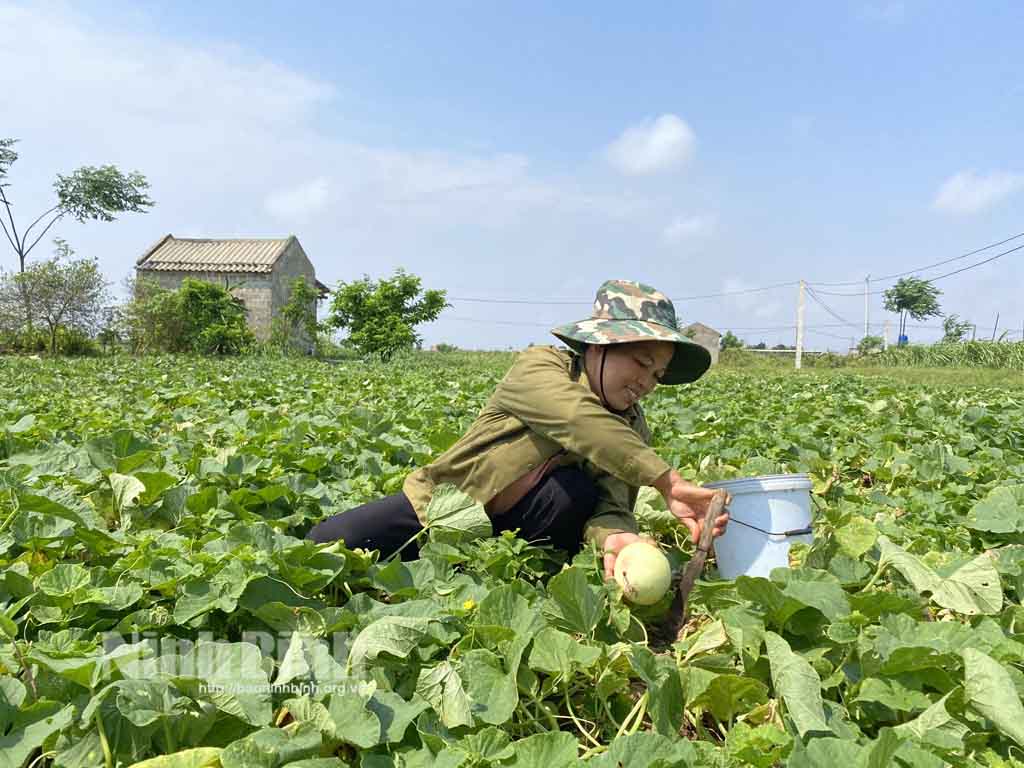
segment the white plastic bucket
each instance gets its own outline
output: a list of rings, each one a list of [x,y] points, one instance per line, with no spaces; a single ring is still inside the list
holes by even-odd
[[[789,566],[788,556],[790,545],[794,542],[812,543],[813,537],[810,491],[812,484],[807,473],[763,476],[707,483],[703,487],[726,490],[732,498],[729,508],[730,520],[725,533],[714,541],[718,571],[723,578],[733,579],[740,575],[768,577],[774,568]]]

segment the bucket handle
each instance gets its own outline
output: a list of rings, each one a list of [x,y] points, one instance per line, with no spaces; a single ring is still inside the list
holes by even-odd
[[[813,526],[809,525],[803,528],[797,529],[793,529],[782,532],[772,532],[745,522],[736,518],[732,518],[730,522],[739,524],[758,531],[770,536],[790,537],[811,534],[813,533]]]

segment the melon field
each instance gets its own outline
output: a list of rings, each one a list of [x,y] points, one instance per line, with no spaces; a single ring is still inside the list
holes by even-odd
[[[658,639],[655,629],[669,602],[631,607],[614,583],[603,583],[600,556],[587,549],[572,560],[509,535],[480,538],[469,509],[455,495],[436,501],[447,524],[428,528],[420,560],[380,562],[376,554],[305,541],[306,531],[325,516],[399,489],[406,474],[449,446],[469,424],[513,359],[504,354],[420,354],[387,366],[254,358],[220,361],[193,358],[0,361],[0,767],[300,768],[422,766],[520,768],[699,766],[750,767],[1024,766],[1024,391],[1017,382],[973,384],[955,376],[716,370],[694,385],[659,389],[644,403],[658,453],[695,482],[779,472],[807,472],[813,480],[815,542],[790,551],[791,566],[764,578],[719,579],[712,560],[691,596],[690,619],[674,643]],[[685,565],[692,547],[651,493],[642,493],[636,511],[643,528],[659,538],[675,570]]]

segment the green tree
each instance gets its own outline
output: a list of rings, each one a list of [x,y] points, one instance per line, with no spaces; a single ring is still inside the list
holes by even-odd
[[[907,318],[910,317],[918,321],[941,314],[938,301],[941,291],[926,280],[914,277],[906,277],[900,279],[895,285],[885,291],[883,295],[885,309],[900,315],[899,336],[905,335]]]
[[[307,351],[315,346],[318,335],[321,329],[316,316],[316,304],[320,296],[317,288],[300,275],[292,281],[288,300],[272,323],[271,341],[273,346],[286,350],[299,348]]]
[[[973,325],[968,321],[962,319],[955,313],[945,317],[943,321],[943,334],[942,343],[955,343],[964,341],[967,333],[972,329]]]
[[[724,336],[721,337],[720,344],[720,348],[721,350],[736,348],[736,349],[743,348],[745,345],[743,341],[732,333],[732,331],[727,331]]]
[[[436,289],[421,291],[421,279],[399,268],[391,278],[372,281],[367,275],[361,280],[340,284],[335,291],[326,325],[331,328],[348,331],[343,343],[356,349],[362,354],[388,359],[397,351],[419,345],[421,341],[414,326],[436,319],[447,305],[445,291]]]
[[[49,330],[49,349],[51,354],[56,354],[58,333],[60,329],[77,331],[88,336],[97,329],[102,320],[104,308],[108,300],[107,284],[94,259],[73,259],[74,252],[64,240],[56,239],[55,244],[55,256],[49,259],[33,262],[23,271],[6,279],[3,291],[8,297],[1,303],[8,307],[20,307],[25,315],[19,319],[22,330],[29,327],[29,318],[42,319]]]
[[[244,303],[219,285],[186,277],[177,292],[177,299],[184,332],[183,342],[186,350],[202,354],[215,355],[238,354],[246,350],[256,341],[247,324]]]
[[[884,342],[882,337],[874,335],[869,335],[864,337],[858,342],[857,351],[860,355],[868,355],[882,350]]]
[[[184,323],[181,316],[176,291],[163,288],[153,281],[141,278],[127,280],[128,291],[131,298],[122,308],[116,332],[127,339],[132,353],[137,354],[153,351],[171,351],[182,341],[184,330]]]
[[[185,278],[178,290],[168,290],[150,281],[137,280],[132,284],[133,298],[124,309],[125,334],[131,343],[133,352],[188,352],[211,355],[239,354],[248,350],[255,342],[255,338],[247,323],[244,303],[221,286],[192,278]]]
[[[13,147],[18,140],[3,137],[0,141],[0,202],[6,210],[6,220],[0,214],[0,225],[19,262],[19,272],[25,272],[27,259],[30,253],[54,225],[67,215],[83,223],[88,220],[113,221],[116,214],[128,212],[143,212],[154,204],[146,194],[149,185],[145,177],[136,171],[125,175],[114,165],[80,167],[67,176],[58,174],[53,186],[56,194],[56,203],[33,219],[24,229],[19,229],[13,215],[13,203],[9,193],[8,173],[19,156]]]

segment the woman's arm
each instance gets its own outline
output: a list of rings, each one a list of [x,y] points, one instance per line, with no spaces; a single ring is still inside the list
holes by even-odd
[[[673,469],[656,480],[653,485],[663,494],[669,511],[690,530],[692,541],[696,544],[700,535],[707,506],[714,495],[713,490],[700,487],[685,480]],[[641,539],[631,512],[626,512],[627,507],[618,504],[620,515],[606,514],[600,518],[592,518],[586,529],[586,539],[596,541],[604,552],[605,579],[613,578],[615,560],[619,552],[628,545]],[[713,536],[717,537],[723,534],[729,520],[728,511],[716,518]]]
[[[589,461],[601,470],[632,486],[650,485],[671,469],[625,420],[608,411],[593,392],[583,383],[571,379],[563,356],[553,348],[535,347],[521,355],[495,391],[491,401],[493,406],[516,417],[533,430]]]

